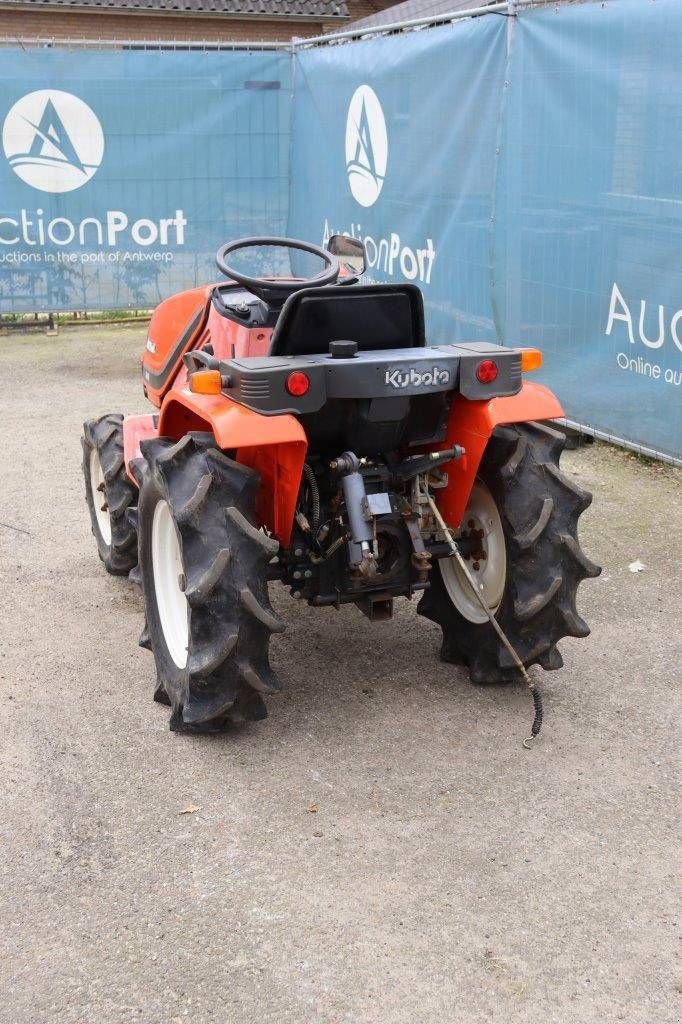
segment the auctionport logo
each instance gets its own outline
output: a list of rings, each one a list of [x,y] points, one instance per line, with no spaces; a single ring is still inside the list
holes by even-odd
[[[350,189],[357,202],[364,207],[370,207],[376,202],[382,189],[387,168],[388,146],[386,123],[381,105],[376,94],[369,85],[361,85],[354,93],[348,108],[346,127],[346,167]]]
[[[51,193],[64,193],[80,188],[92,178],[101,164],[104,152],[104,135],[98,118],[85,102],[73,94],[56,90],[40,90],[25,95],[11,108],[5,120],[2,135],[4,152],[12,169],[22,181],[39,190]]]

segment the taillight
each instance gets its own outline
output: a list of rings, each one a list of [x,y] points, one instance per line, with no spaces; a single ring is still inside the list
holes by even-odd
[[[521,366],[522,372],[530,372],[541,367],[543,362],[543,357],[540,350],[528,348],[530,349],[523,349],[521,353]]]
[[[214,369],[202,369],[191,373],[188,378],[189,388],[192,393],[199,394],[220,394],[222,389],[222,380],[220,372]]]
[[[480,362],[476,369],[476,376],[479,382],[483,384],[488,384],[494,382],[498,376],[499,372],[499,368],[495,360],[487,359]]]
[[[308,391],[310,387],[310,379],[303,371],[294,371],[287,377],[285,386],[288,393],[295,397],[299,397],[305,395]]]

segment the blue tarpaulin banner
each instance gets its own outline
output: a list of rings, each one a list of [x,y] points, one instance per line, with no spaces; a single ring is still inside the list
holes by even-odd
[[[297,55],[294,91],[292,182],[289,233],[318,241],[333,232],[349,232],[365,241],[369,265],[368,278],[380,281],[412,281],[424,290],[430,341],[495,340],[490,266],[500,97],[505,79],[506,20],[489,17],[408,35],[387,37],[341,46],[304,50]]]
[[[290,55],[282,52],[174,52],[2,49],[0,53],[0,119],[4,159],[0,159],[0,312],[78,309],[147,308],[175,291],[216,277],[214,256],[220,242],[247,234],[285,232],[289,189]]]
[[[516,20],[511,51],[496,197],[498,210],[494,247],[494,298],[502,341],[537,344],[546,353],[542,379],[558,392],[570,419],[671,455],[682,454],[682,117],[682,7],[677,0],[621,0],[616,2],[528,12]]]
[[[613,2],[517,10],[515,18],[486,15],[437,28],[295,51],[172,52],[3,49],[0,67],[0,312],[147,307],[183,287],[214,278],[213,254],[220,243],[244,234],[287,234],[320,242],[333,232],[358,234],[366,242],[370,281],[414,281],[424,293],[429,341],[489,340],[542,347],[546,362],[538,377],[558,392],[570,422],[678,458],[682,450],[682,157],[682,5],[676,0],[620,0]]]
[[[679,146],[682,117],[682,5],[676,0],[623,0],[613,3],[518,10],[515,18],[481,17],[421,32],[300,51],[296,60],[290,233],[318,239],[329,231],[349,231],[365,238],[373,277],[380,281],[413,280],[422,287],[426,304],[428,336],[431,343],[483,339],[542,347],[546,363],[537,377],[558,392],[569,420],[676,457],[682,450],[682,159]]]

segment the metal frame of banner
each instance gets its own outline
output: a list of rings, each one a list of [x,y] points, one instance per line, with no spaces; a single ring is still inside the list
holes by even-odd
[[[564,426],[579,434],[588,436],[628,450],[643,457],[666,463],[676,467],[682,467],[682,458],[671,455],[631,440],[624,439],[613,433],[595,428],[586,424],[564,418],[553,421],[560,427]]]
[[[58,37],[16,37],[0,36],[0,47],[18,47],[25,50],[34,49],[105,49],[167,51],[187,51],[191,50],[206,51],[267,51],[272,50],[291,51],[293,46],[292,41],[245,41],[185,40],[109,39],[62,38]]]
[[[463,9],[367,27],[357,27],[310,37],[293,37],[289,40],[269,41],[164,40],[132,39],[97,39],[42,37],[25,38],[0,36],[0,46],[19,46],[23,48],[108,48],[155,50],[285,50],[294,51],[311,47],[371,38],[382,35],[439,26],[469,18],[495,14],[513,17],[517,9],[544,6],[553,6],[571,0],[502,0]]]
[[[314,46],[326,45],[330,43],[364,39],[390,33],[423,28],[445,24],[471,17],[475,17],[491,14],[512,14],[514,9],[520,6],[538,6],[538,0],[502,0],[504,1],[440,14],[436,14],[384,24],[352,28],[339,32],[328,33],[316,37],[300,38],[295,39],[296,50]],[[540,1],[546,4],[546,0]]]

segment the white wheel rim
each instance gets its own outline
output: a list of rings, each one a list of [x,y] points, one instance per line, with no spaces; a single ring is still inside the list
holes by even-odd
[[[112,536],[110,515],[108,511],[105,487],[105,479],[97,449],[93,447],[90,454],[90,481],[91,495],[97,523],[101,535],[106,545],[111,545]]]
[[[184,593],[180,586],[183,569],[178,533],[167,502],[162,499],[156,504],[152,526],[152,565],[157,606],[161,625],[168,650],[177,667],[182,669],[187,665],[188,649],[188,604]]]
[[[478,479],[472,489],[470,500],[463,518],[462,533],[468,533],[472,530],[483,530],[480,549],[486,557],[478,559],[470,555],[466,559],[470,573],[479,587],[483,597],[492,611],[497,611],[502,600],[506,581],[506,545],[501,519],[495,502],[487,486]],[[441,560],[439,564],[442,578],[448,594],[458,611],[470,622],[480,624],[487,622],[488,618],[478,602],[462,569],[454,557]]]

